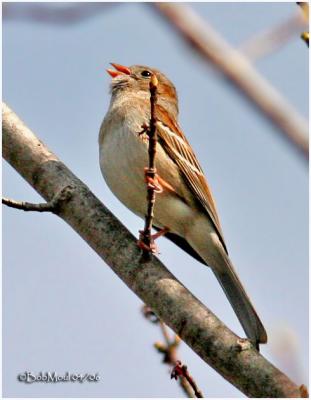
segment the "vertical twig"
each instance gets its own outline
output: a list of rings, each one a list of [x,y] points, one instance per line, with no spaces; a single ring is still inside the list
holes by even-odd
[[[157,88],[158,82],[157,77],[153,74],[151,77],[149,86],[150,90],[150,99],[151,113],[150,124],[147,130],[147,133],[149,137],[149,145],[148,149],[149,159],[149,165],[145,172],[146,177],[154,180],[156,177],[156,171],[155,162],[157,139],[156,123],[155,108],[157,100]],[[151,234],[152,228],[152,223],[154,215],[154,210],[156,194],[156,189],[152,185],[148,185],[147,190],[147,213],[145,219],[145,225],[144,229],[141,233],[141,239],[144,244],[150,249],[149,251],[144,248],[143,253],[144,258],[150,258],[150,250],[152,251],[153,245],[153,239]]]

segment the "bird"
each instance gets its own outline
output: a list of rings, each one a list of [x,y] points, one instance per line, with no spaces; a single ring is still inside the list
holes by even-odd
[[[173,83],[158,69],[141,65],[125,66],[111,62],[112,68],[106,70],[112,79],[110,88],[111,94],[110,105],[101,125],[99,135],[99,159],[101,172],[109,188],[122,203],[139,217],[144,218],[147,210],[146,188],[146,167],[149,161],[148,150],[149,137],[142,127],[148,126],[151,118],[150,95],[150,80],[155,76],[157,80],[157,100],[155,106],[156,128],[158,140],[156,150],[156,178],[147,182],[157,190],[154,212],[153,227],[161,234],[172,241],[201,263],[210,267],[219,282],[244,330],[247,337],[259,351],[259,344],[267,343],[267,333],[239,278],[229,257],[214,198],[207,180],[196,156],[178,123],[179,110],[177,92]]]

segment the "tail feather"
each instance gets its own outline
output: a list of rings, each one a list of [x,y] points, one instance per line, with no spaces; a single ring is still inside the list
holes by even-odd
[[[236,314],[248,338],[255,343],[257,348],[259,343],[267,343],[267,335],[265,329],[246,292],[236,273],[232,264],[227,255],[222,256],[222,266],[212,267],[214,273],[222,287]]]
[[[253,305],[237,275],[228,255],[217,235],[216,236],[208,223],[207,229],[209,235],[203,235],[200,233],[206,229],[206,219],[203,220],[200,218],[193,221],[193,224],[187,233],[187,237],[184,238],[172,233],[166,234],[167,237],[199,261],[211,268],[224,291],[247,336],[256,346],[259,350],[259,343],[267,343],[267,335],[264,327]]]

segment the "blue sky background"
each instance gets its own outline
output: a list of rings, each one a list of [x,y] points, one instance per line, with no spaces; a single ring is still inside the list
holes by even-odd
[[[110,78],[104,71],[110,61],[126,65],[141,64],[157,67],[172,79],[178,90],[180,102],[180,122],[199,159],[212,187],[230,255],[267,329],[269,342],[261,352],[299,384],[307,383],[308,369],[308,170],[304,162],[257,112],[213,70],[205,65],[147,5],[128,3],[114,6],[80,23],[69,25],[53,25],[20,20],[3,20],[3,99],[47,145],[108,207],[135,235],[144,223],[122,206],[110,192],[101,176],[98,160],[97,134],[109,103],[108,89]],[[29,213],[3,208],[3,390],[6,397],[179,397],[181,392],[176,382],[170,380],[168,368],[153,348],[153,342],[161,340],[159,329],[141,317],[141,302],[70,227],[53,215]],[[241,44],[254,34],[282,21],[297,11],[296,3],[192,3],[193,8],[235,46]],[[243,336],[242,329],[212,273],[165,239],[159,239],[160,257],[175,276],[235,332]],[[298,36],[280,50],[258,61],[256,67],[306,118],[308,113],[308,50]],[[180,348],[180,356],[207,397],[240,397],[241,393],[218,375],[183,343]],[[15,376],[24,371],[47,371],[100,374],[99,383],[35,384],[28,385],[18,382]],[[4,161],[3,168],[3,191],[5,196],[20,200],[37,202],[43,199]],[[21,10],[29,6],[25,3],[16,5]]]

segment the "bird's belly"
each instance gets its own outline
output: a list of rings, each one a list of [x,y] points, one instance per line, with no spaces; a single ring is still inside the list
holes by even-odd
[[[146,200],[147,192],[145,180],[144,168],[148,165],[148,142],[143,141],[140,137],[136,136],[125,128],[121,128],[106,135],[100,147],[100,164],[102,173],[107,184],[111,190],[122,203],[140,217],[144,218],[147,208],[147,202]],[[163,192],[156,195],[156,200],[154,214],[154,224],[160,228],[166,226],[173,232],[178,234],[184,237],[185,231],[191,222],[193,215],[192,209],[176,195],[164,190]],[[165,151],[159,146],[157,146],[156,164],[159,175],[166,174],[169,169],[176,168],[175,164],[166,156],[161,157],[159,153]]]
[[[107,184],[111,190],[118,198],[121,202],[137,214],[144,215],[143,195],[146,197],[146,186],[144,183],[144,168],[147,164],[144,146],[131,134],[127,133],[125,129],[119,129],[108,133],[102,143],[100,150],[100,165],[102,173]]]

